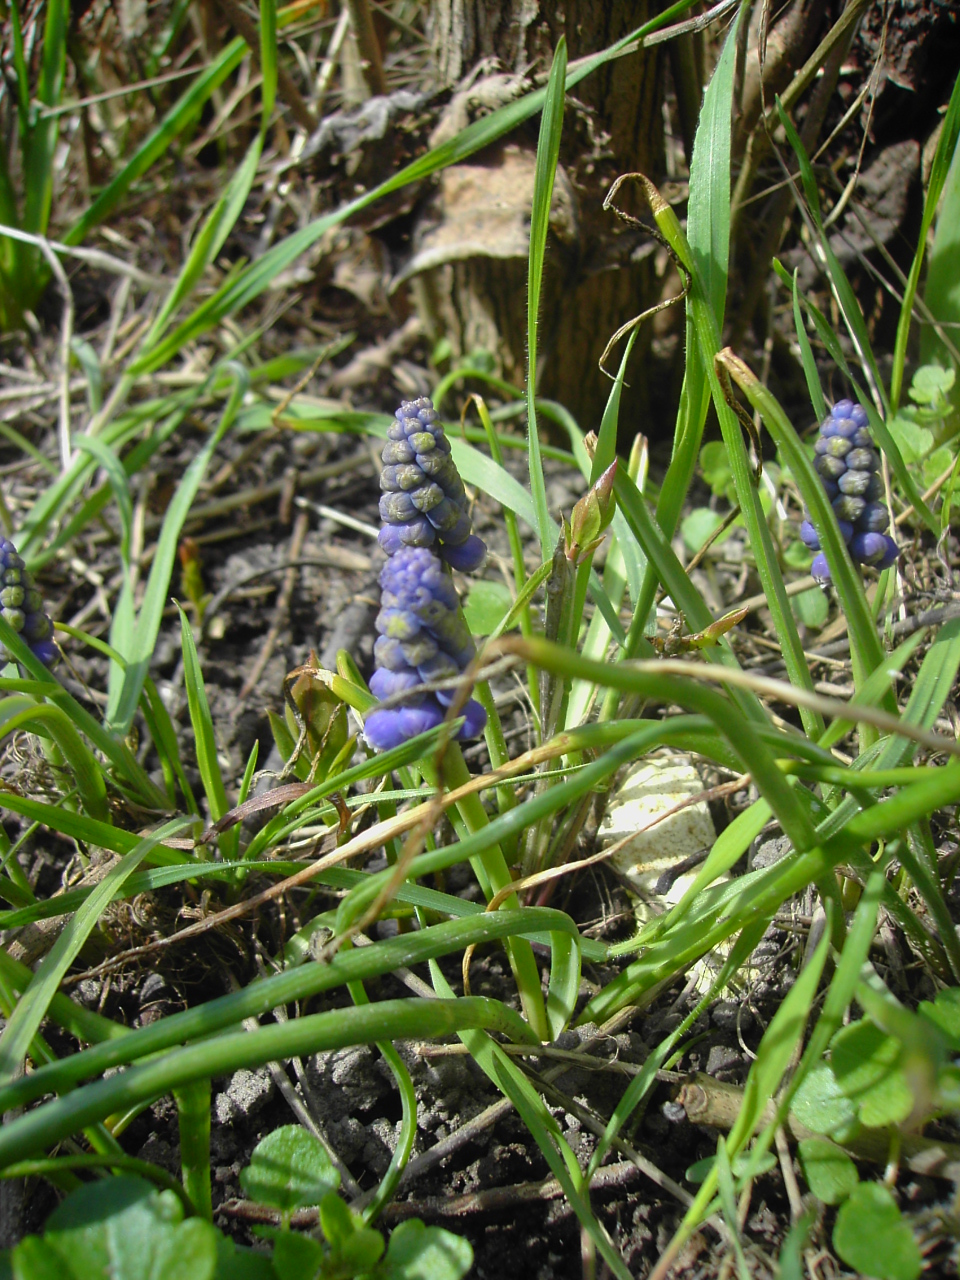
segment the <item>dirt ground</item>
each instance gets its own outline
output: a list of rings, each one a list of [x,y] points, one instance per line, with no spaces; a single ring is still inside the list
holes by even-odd
[[[239,778],[255,741],[261,768],[279,770],[266,711],[283,712],[283,678],[314,651],[328,669],[342,647],[370,675],[381,552],[360,525],[377,525],[377,454],[372,444],[343,434],[266,432],[228,437],[186,527],[210,596],[199,649],[227,776]],[[416,1152],[383,1224],[415,1215],[467,1236],[474,1247],[478,1280],[512,1274],[550,1280],[583,1275],[579,1226],[522,1123],[472,1063],[452,1047],[400,1046],[418,1091]],[[340,230],[320,269],[306,273],[295,307],[274,316],[268,302],[249,323],[270,321],[258,351],[263,359],[353,332],[354,342],[318,365],[305,393],[361,410],[392,412],[401,397],[429,393],[436,380],[430,345],[409,294],[384,291],[415,193],[375,219]],[[401,1105],[391,1076],[375,1049],[358,1048],[215,1081],[212,1141],[216,1222],[249,1243],[256,1211],[242,1199],[238,1175],[260,1137],[300,1118],[321,1131],[344,1163],[344,1190],[360,1197],[378,1184],[396,1139]],[[304,920],[335,901],[325,890],[295,891],[282,905],[103,973],[82,974],[116,951],[150,944],[223,905],[215,895],[186,901],[179,887],[116,907],[70,981],[86,1005],[134,1027],[248,982]],[[864,204],[897,259],[908,263],[918,227],[923,149],[960,63],[957,8],[946,0],[907,3],[886,29],[877,5],[854,44],[836,113],[877,60],[883,77],[863,163]],[[625,1140],[688,1195],[687,1168],[716,1151],[716,1132],[692,1124],[675,1101],[679,1079],[692,1071],[742,1085],[761,1034],[792,982],[814,904],[798,900],[768,932],[754,960],[750,983],[703,1015]],[[688,982],[679,982],[611,1033],[588,1027],[566,1033],[555,1048],[593,1054],[595,1070],[544,1054],[529,1064],[572,1148],[585,1160],[631,1073],[698,999]],[[619,1154],[592,1197],[599,1216],[637,1277],[647,1275],[683,1216],[682,1198]],[[116,546],[94,524],[70,556],[50,563],[41,575],[53,615],[106,636]],[[175,256],[192,203],[205,196],[202,171],[167,194],[147,191],[130,216],[139,267],[160,271]],[[403,162],[431,123],[412,110],[391,130],[316,159],[316,187],[334,204],[360,167]],[[562,887],[555,900],[595,937],[619,940],[634,930],[631,901],[615,872],[599,866]],[[757,1181],[742,1214],[756,1276],[770,1275],[791,1216],[781,1171],[776,1167]],[[789,353],[792,316],[774,310],[769,334],[745,332],[743,354],[769,370],[771,384],[799,425],[810,417],[800,369]],[[147,546],[182,473],[213,422],[201,409],[157,457],[139,495]],[[907,613],[960,617],[953,539],[940,559],[919,541],[909,551]],[[662,475],[675,408],[659,397],[676,385],[679,328],[660,333],[650,366],[652,480]],[[872,254],[850,217],[837,226],[837,245],[853,275],[880,350],[890,350],[897,309],[879,295],[863,263]],[[696,583],[719,612],[761,590],[737,534],[697,574]],[[177,614],[168,609],[151,671],[192,759]],[[124,1135],[128,1152],[179,1172],[176,1110],[167,1098],[140,1115]],[[109,323],[116,282],[86,264],[71,271],[77,332],[93,338]],[[78,873],[70,847],[39,833],[28,844],[27,873],[39,896],[57,891]],[[53,293],[44,301],[34,347],[4,336],[3,359],[24,369],[54,368],[61,306]],[[849,647],[833,625],[804,637],[820,664],[815,677],[830,692],[850,691]],[[0,440],[0,476],[14,518],[29,508],[41,480],[11,444]],[[51,791],[47,766],[28,742],[19,738],[4,752],[0,775],[41,796]],[[740,642],[743,665],[770,675],[782,671],[762,608],[750,615]],[[62,676],[69,689],[97,704],[107,683],[104,661],[72,647]],[[692,1241],[676,1273],[693,1278],[727,1274],[719,1239],[708,1227]],[[511,986],[502,951],[478,954],[472,970],[473,994],[504,996]],[[533,745],[525,709],[506,680],[498,688],[511,752]],[[480,493],[474,523],[496,558],[510,555],[496,506]],[[918,1214],[945,1198],[945,1185],[918,1175],[901,1184],[905,1204]],[[571,470],[550,464],[549,508],[568,512],[581,493]],[[901,942],[889,934],[889,971],[914,998],[924,998]],[[23,410],[14,424],[40,442],[55,426],[49,403]],[[792,238],[781,256],[809,291],[818,288],[804,248]],[[54,1192],[42,1183],[27,1204],[24,1229],[37,1230],[54,1204]],[[753,798],[746,791],[729,794],[712,806],[718,831]],[[947,1275],[950,1245],[932,1240],[927,1275]],[[777,830],[765,830],[749,861],[777,856]],[[476,895],[470,875],[456,870],[447,877],[446,891]],[[395,976],[370,987],[372,999],[408,993]],[[936,832],[943,857],[957,852],[955,828]],[[584,996],[610,976],[585,968]],[[522,478],[527,454],[518,448],[510,463]],[[825,1253],[821,1275],[844,1274]],[[834,147],[858,146],[862,137],[842,134]],[[583,853],[594,850],[595,824],[584,835]],[[483,749],[472,748],[471,768],[484,767]],[[822,381],[829,390],[836,373],[824,364]],[[704,773],[707,787],[728,778]],[[177,572],[172,593],[184,598]],[[830,1217],[818,1229],[829,1241]]]

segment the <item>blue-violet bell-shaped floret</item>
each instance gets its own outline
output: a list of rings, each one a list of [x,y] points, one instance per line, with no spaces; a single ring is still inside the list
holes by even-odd
[[[60,651],[53,637],[53,624],[44,610],[42,598],[13,542],[0,536],[0,615],[23,639],[38,660],[50,669],[59,661]],[[12,657],[1,644],[0,653],[9,661]]]
[[[815,445],[815,467],[836,514],[841,534],[855,563],[867,564],[879,569],[889,568],[898,558],[899,548],[887,531],[890,521],[888,508],[880,499],[883,495],[883,484],[879,474],[880,460],[869,431],[866,410],[849,400],[840,400],[822,424]],[[831,580],[830,568],[820,548],[819,537],[807,512],[800,528],[800,538],[809,549],[818,552],[811,566],[811,574],[822,586]]]

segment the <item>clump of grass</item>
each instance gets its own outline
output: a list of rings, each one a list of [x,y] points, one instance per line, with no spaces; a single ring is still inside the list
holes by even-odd
[[[84,433],[70,436],[62,468],[23,521],[21,547],[31,564],[44,565],[109,508],[117,513],[121,573],[109,644],[61,626],[61,635],[97,649],[111,664],[102,717],[72,695],[0,616],[0,642],[13,658],[1,679],[0,729],[36,734],[62,789],[55,802],[7,789],[6,809],[110,860],[103,878],[47,900],[38,899],[5,837],[0,878],[4,929],[63,918],[63,928],[34,970],[0,950],[0,1111],[29,1107],[0,1133],[0,1170],[8,1177],[39,1174],[66,1188],[84,1167],[145,1174],[198,1218],[210,1218],[210,1080],[226,1072],[358,1044],[377,1044],[395,1079],[404,1111],[395,1153],[360,1221],[321,1178],[277,1209],[316,1205],[324,1240],[302,1241],[304,1274],[323,1274],[338,1249],[336,1274],[390,1275],[391,1250],[368,1227],[394,1194],[416,1138],[416,1096],[394,1041],[457,1036],[495,1088],[512,1102],[574,1210],[589,1244],[616,1277],[630,1272],[590,1205],[590,1183],[704,1008],[732,982],[783,905],[806,890],[816,893],[826,924],[757,1047],[739,1108],[655,1273],[663,1276],[692,1232],[709,1220],[746,1268],[735,1203],[764,1165],[780,1127],[832,1089],[865,1131],[957,1112],[954,1067],[960,953],[931,831],[931,817],[960,800],[960,748],[937,727],[960,665],[958,624],[888,647],[878,622],[897,588],[893,567],[865,590],[805,444],[777,400],[740,356],[721,345],[729,264],[731,123],[739,17],[727,37],[703,104],[693,157],[686,228],[646,176],[636,174],[659,232],[686,277],[686,366],[670,462],[654,505],[646,496],[644,447],[617,460],[619,405],[634,338],[629,338],[595,438],[535,395],[541,286],[566,91],[629,44],[638,32],[571,71],[561,40],[546,87],[494,112],[352,202],[292,233],[203,298],[199,286],[251,193],[278,93],[277,26],[301,11],[261,8],[261,127],[224,193],[196,234],[182,269]],[[264,806],[253,798],[256,748],[236,789],[224,774],[195,634],[182,611],[180,640],[194,758],[185,761],[170,714],[149,674],[182,530],[220,442],[239,428],[386,435],[389,418],[290,401],[273,414],[239,342],[196,386],[139,399],[151,376],[255,298],[326,231],[385,195],[469,155],[541,112],[529,250],[527,432],[528,490],[503,465],[503,450],[516,445],[474,395],[482,428],[451,444],[462,477],[502,507],[513,559],[509,602],[488,597],[485,648],[462,676],[486,709],[489,769],[473,778],[453,741],[454,718],[377,755],[363,747],[347,712],[361,722],[375,702],[348,653],[333,672],[307,662],[287,683],[289,717],[272,721],[287,770],[269,801],[276,812],[243,844],[241,821]],[[623,767],[667,745],[749,778],[758,796],[718,837],[682,900],[626,941],[607,945],[583,935],[569,914],[546,904],[596,800]],[[111,903],[178,885],[221,890],[229,918],[300,886],[328,886],[342,894],[336,909],[312,914],[257,981],[134,1030],[85,1008],[60,988]],[[584,1170],[515,1049],[557,1039],[570,1024],[607,1027],[722,945],[726,956],[708,994],[650,1054],[607,1119]],[[917,246],[888,388],[851,288],[825,237],[814,175],[786,111],[782,128],[797,157],[804,205],[847,336],[845,340],[787,275],[813,411],[822,418],[825,404],[804,314],[866,412],[905,521],[936,537],[948,534],[953,478],[939,509],[919,491],[893,431],[924,244]],[[759,676],[740,665],[731,618],[717,619],[673,543],[691,489],[710,406],[719,420],[733,494],[784,663],[785,680]],[[762,497],[759,428],[766,428],[816,524],[847,630],[855,694],[849,701],[818,693],[788,593],[788,570]],[[886,1185],[849,1177],[853,1130],[833,1124],[812,1132],[801,1154],[810,1190],[839,1209],[833,1244],[848,1264],[868,1271],[878,1263],[862,1240],[894,1238],[901,1250],[896,1279],[920,1272],[914,1237]],[[217,423],[181,478],[163,517],[146,585],[136,582],[131,481],[198,406],[216,409]],[[135,1114],[166,1093],[178,1105],[183,1171],[176,1193],[156,1169],[132,1165],[118,1139]],[[235,65],[232,43],[76,225],[74,241],[108,212]],[[915,1013],[890,993],[869,962],[881,909],[893,919],[942,993]],[[497,942],[509,950],[522,1014],[509,1001],[458,994],[440,962]],[[548,507],[541,423],[549,415],[565,433],[587,497],[557,523]],[[488,680],[517,665],[536,715],[534,748],[511,759]],[[428,966],[434,997],[370,1001],[363,983],[419,963]],[[770,869],[724,878],[772,821],[789,841],[790,854]],[[957,143],[960,89],[955,89],[940,140],[923,228],[928,231]],[[474,867],[487,909],[420,882],[464,862]],[[895,1077],[897,1105],[885,1108],[845,1066],[855,1037],[876,1077]],[[656,599],[666,593],[691,633],[655,647]],[[582,961],[614,963],[619,972],[578,1008]],[[346,991],[354,1007],[304,1015],[301,1001]],[[59,1058],[42,1032],[55,1023],[86,1047]],[[29,170],[49,174],[50,129],[37,127]],[[402,913],[408,931],[372,942],[366,934],[388,912]],[[55,41],[43,74],[47,106],[57,104]],[[12,291],[30,263],[6,258],[1,284]],[[532,529],[541,563],[527,571],[520,524]],[[374,872],[345,864],[383,848],[388,865]],[[141,1201],[159,1194],[115,1179],[115,1196]],[[198,1225],[191,1246],[216,1258],[217,1240]],[[893,682],[910,662],[916,671],[902,707]],[[545,997],[531,942],[550,952]],[[275,1241],[275,1263],[299,1249],[288,1231]],[[374,805],[376,821],[354,833],[350,814]],[[549,599],[541,632],[532,605],[541,586]],[[49,1153],[82,1134],[84,1155]],[[602,573],[592,564],[602,536],[609,538]],[[278,1009],[290,1014],[248,1030],[245,1025]],[[841,1031],[854,1000],[864,1016]],[[128,739],[135,723],[144,734],[139,754]],[[781,1264],[803,1247],[791,1234]],[[311,856],[293,856],[309,835]],[[103,1222],[119,1208],[106,1197]]]

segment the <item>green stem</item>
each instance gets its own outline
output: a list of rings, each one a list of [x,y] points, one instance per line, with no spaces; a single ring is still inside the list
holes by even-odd
[[[199,1215],[212,1222],[212,1203],[210,1157],[211,1105],[211,1082],[207,1077],[182,1086],[173,1092],[178,1111],[182,1181],[184,1188]]]
[[[507,940],[506,947],[526,1017],[535,1034],[543,1041],[549,1038],[548,1029],[538,967],[529,941],[518,937]],[[512,885],[512,878],[500,846],[496,844],[470,861],[489,898]],[[458,745],[450,742],[444,753],[441,766],[442,781],[450,791],[470,783],[471,778]],[[470,835],[488,826],[487,815],[478,796],[474,794],[463,798],[456,806]],[[520,905],[515,894],[510,894],[501,905],[507,909],[516,909]]]

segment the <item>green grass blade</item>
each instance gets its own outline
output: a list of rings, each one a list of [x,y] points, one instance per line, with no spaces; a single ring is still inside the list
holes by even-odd
[[[53,115],[33,118],[26,134],[24,153],[24,177],[25,191],[23,229],[42,236],[46,233],[53,193],[54,158],[59,130],[59,116]],[[41,68],[37,94],[40,103],[48,107],[59,107],[65,69],[69,6],[68,0],[47,0],[43,35]]]
[[[261,137],[266,133],[272,115],[276,99],[278,71],[277,26],[277,9],[276,0],[260,0],[260,59],[262,79],[261,88]]]
[[[193,289],[209,265],[214,262],[242,211],[251,191],[262,151],[263,137],[261,132],[251,143],[242,162],[234,172],[226,189],[211,211],[196,237],[178,278],[160,309],[143,343],[143,348],[148,349],[158,341],[173,315]]]
[[[543,561],[551,559],[555,538],[551,538],[536,413],[536,395],[539,309],[545,251],[562,129],[567,57],[565,37],[560,37],[555,52],[543,108],[537,150],[531,216],[528,271],[528,317],[527,328],[528,350],[527,392],[529,472]]]
[[[178,606],[181,625],[181,639],[184,667],[184,678],[198,766],[212,821],[217,823],[230,808],[220,768],[215,733],[193,634],[183,609]],[[236,827],[220,835],[219,845],[223,859],[234,859],[237,855],[240,828]]]
[[[501,1092],[512,1100],[521,1118],[529,1130],[582,1225],[590,1236],[607,1265],[618,1280],[630,1280],[630,1273],[593,1213],[583,1189],[583,1178],[575,1157],[564,1139],[556,1121],[530,1083],[517,1067],[488,1035],[477,1031],[460,1033],[460,1038],[476,1062]],[[431,975],[435,988],[441,996],[449,998],[453,993],[437,964],[431,961]]]
[[[928,235],[938,208],[960,135],[960,75],[958,75],[942,125],[931,169],[917,245],[904,293],[895,342],[890,384],[890,401],[893,412],[899,407],[908,339],[914,302],[918,286]],[[936,303],[936,290],[942,287],[932,254],[927,287],[927,301],[932,312],[940,318],[941,312]],[[947,224],[943,229],[949,235],[949,213],[947,213]],[[957,236],[956,227],[952,227],[953,237]],[[934,294],[934,301],[929,297],[932,290]]]
[[[163,366],[187,343],[257,297],[283,271],[331,229],[395,191],[465,159],[493,143],[542,110],[546,96],[546,89],[538,90],[474,122],[450,140],[400,170],[378,186],[331,213],[317,219],[279,243],[246,267],[205,302],[157,347],[143,353],[131,366],[133,377]],[[566,73],[566,87],[568,91],[583,79],[636,43],[642,36],[670,22],[689,8],[693,0],[680,0],[653,19]]]
[[[211,1080],[203,1079],[183,1086],[174,1092],[174,1100],[177,1106],[180,1143],[180,1158],[183,1187],[197,1213],[208,1221],[213,1221],[210,1158],[211,1109]]]
[[[240,991],[226,995],[111,1039],[51,1064],[1,1089],[0,1103],[5,1111],[53,1092],[65,1092],[83,1080],[188,1042],[241,1026],[245,1019],[262,1015],[279,1006],[357,982],[375,979],[395,971],[398,967],[418,964],[460,952],[469,945],[486,945],[511,936],[576,933],[576,927],[568,915],[553,908],[525,908],[487,913],[426,927],[418,932],[382,940],[373,946],[341,951],[327,964],[301,964],[255,982]]]
[[[227,45],[210,65],[201,70],[188,89],[167,113],[156,130],[140,147],[84,213],[64,234],[63,243],[76,246],[83,240],[90,229],[103,221],[115,208],[133,184],[140,178],[170,149],[176,138],[197,120],[206,102],[237,68],[247,53],[247,46],[242,39],[236,38]]]
[[[827,415],[827,408],[820,382],[815,359],[802,317],[798,288],[798,279],[799,269],[795,269],[792,280],[793,309],[795,328],[801,355],[801,361],[811,401],[818,421],[823,422]]]
[[[108,704],[106,719],[115,731],[126,734],[133,719],[155,647],[163,612],[165,607],[181,529],[190,512],[198,489],[215,450],[235,419],[249,385],[248,376],[242,366],[231,362],[228,366],[233,380],[233,386],[217,427],[206,444],[187,469],[165,515],[147,585],[134,632],[126,649],[114,644],[128,662],[119,691]]]
[[[173,1050],[158,1061],[134,1066],[122,1073],[75,1090],[20,1117],[0,1130],[0,1166],[67,1138],[76,1131],[116,1113],[125,1111],[194,1082],[257,1067],[274,1060],[384,1040],[442,1038],[465,1028],[480,1027],[504,1033],[516,1042],[531,1043],[530,1032],[518,1014],[496,1000],[478,997],[451,1000],[394,1000],[300,1017],[249,1031],[244,1030]]]
[[[730,204],[730,159],[733,92],[739,29],[743,10],[741,6],[728,32],[721,55],[705,94],[696,134],[690,172],[687,237],[695,265],[702,282],[704,296],[720,327],[724,317],[729,261]]]
[[[164,809],[165,798],[136,760],[126,743],[109,732],[90,715],[37,659],[19,634],[10,627],[6,620],[0,617],[0,641],[37,683],[47,701],[62,709],[72,724],[109,760],[115,771],[117,781],[127,787],[148,808]]]
[[[931,248],[924,291],[924,299],[928,310],[939,327],[939,331],[930,324],[921,329],[920,354],[922,363],[936,362],[947,368],[957,365],[956,351],[960,345],[955,328],[960,320],[960,294],[955,266],[960,242],[960,169],[959,150],[955,150],[942,193],[934,241]],[[949,396],[954,406],[960,403],[960,393],[956,383]]]
[[[134,848],[112,868],[65,927],[50,952],[42,960],[30,985],[19,1001],[0,1038],[0,1082],[6,1083],[15,1077],[32,1041],[44,1018],[51,1000],[64,976],[83,946],[105,908],[126,879],[152,849],[164,839],[181,831],[187,824],[181,819],[174,819],[156,832],[139,840]]]
[[[777,107],[781,124],[799,162],[801,180],[824,260],[829,281],[845,324],[871,388],[883,404],[885,412],[889,416],[889,404],[873,351],[865,320],[851,285],[824,232],[816,178],[806,150],[790,119],[778,97]]]
[[[128,476],[116,452],[99,438],[82,435],[75,439],[74,443],[77,448],[92,455],[106,474],[109,486],[116,500],[121,524],[120,556],[124,567],[128,571],[133,518],[133,505]]]
[[[46,703],[39,703],[29,696],[14,696],[0,700],[0,737],[22,730],[35,733],[54,743],[66,765],[73,774],[78,795],[87,814],[96,820],[105,822],[109,814],[104,777],[99,764],[62,708]]]
[[[719,357],[722,367],[744,392],[752,407],[758,410],[794,476],[809,510],[828,560],[843,612],[847,620],[855,685],[859,689],[868,675],[880,665],[883,659],[883,650],[864,592],[861,578],[849,556],[827,494],[799,438],[773,394],[762,385],[745,363],[727,349]],[[888,695],[884,700],[885,709],[896,712],[896,701]]]

